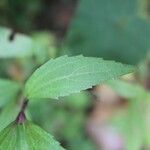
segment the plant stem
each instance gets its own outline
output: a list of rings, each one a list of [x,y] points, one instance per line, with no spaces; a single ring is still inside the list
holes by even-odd
[[[24,122],[26,120],[25,111],[26,108],[28,104],[28,100],[25,99],[23,102],[21,110],[18,115],[16,119],[16,123],[20,124]]]

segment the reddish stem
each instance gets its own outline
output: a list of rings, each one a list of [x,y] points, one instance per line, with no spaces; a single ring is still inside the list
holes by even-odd
[[[26,108],[28,103],[28,100],[25,100],[23,103],[21,110],[18,115],[16,119],[16,122],[20,124],[24,122],[26,120],[25,111]]]

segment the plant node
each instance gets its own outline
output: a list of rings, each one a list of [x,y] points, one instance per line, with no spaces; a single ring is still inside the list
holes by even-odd
[[[16,119],[16,122],[19,124],[23,123],[26,119],[25,112],[26,106],[27,108],[28,100],[25,99],[23,102],[21,110],[18,115]]]

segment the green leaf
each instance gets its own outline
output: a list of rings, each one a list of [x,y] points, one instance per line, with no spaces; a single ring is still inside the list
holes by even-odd
[[[144,108],[142,112],[144,119],[144,123],[145,125],[144,130],[145,132],[144,131],[145,135],[145,145],[147,145],[147,146],[150,150],[150,116],[149,118],[150,110],[150,101],[145,101],[144,106]]]
[[[16,102],[17,101],[10,101],[2,110],[0,114],[0,131],[1,131],[6,127],[12,122],[14,121],[16,117],[20,110],[19,104],[18,106]]]
[[[83,110],[87,108],[91,103],[90,104],[91,100],[90,102],[91,96],[89,93],[90,92],[83,91],[85,92],[81,92],[79,93],[73,94],[64,98],[65,102],[68,106],[72,107],[78,110]]]
[[[4,79],[0,79],[0,107],[3,106],[9,101],[15,98],[19,90],[20,86],[18,83]]]
[[[3,150],[63,150],[63,149],[59,144],[58,142],[54,140],[52,136],[45,132],[44,130],[28,121],[26,121],[22,124],[18,124],[15,122],[14,122],[4,129],[0,134],[0,149]]]
[[[140,85],[136,83],[131,83],[121,80],[110,80],[112,81],[108,81],[107,84],[115,91],[121,96],[129,99],[138,98],[143,98],[147,99],[150,98],[150,93],[147,91]]]
[[[52,58],[56,57],[56,55],[57,51],[54,37],[51,33],[47,32],[36,32],[38,33],[34,33],[32,36],[35,42],[34,47],[35,47],[34,50],[34,54],[36,59],[39,64],[42,64],[46,62],[46,60],[50,59],[48,58]]]
[[[128,150],[140,150],[142,148],[143,144],[144,131],[141,129],[144,129],[143,122],[144,122],[142,114],[142,109],[141,105],[142,105],[141,99],[134,99],[132,100],[131,100],[129,104],[128,112],[127,116],[128,114],[127,123],[126,121],[127,125],[128,129],[127,127],[125,134],[124,132],[125,136],[125,149]]]
[[[128,99],[128,109],[126,113],[124,114],[123,115],[120,111],[117,115],[117,119],[115,123],[115,127],[117,127],[120,129],[124,136],[126,144],[125,142],[125,145],[127,150],[130,150],[134,149],[135,150],[139,150],[143,145],[147,147],[149,147],[150,145],[150,136],[149,132],[150,120],[148,116],[149,116],[149,108],[150,104],[149,99],[150,99],[150,95],[149,91],[146,91],[141,85],[133,83],[131,83],[119,80],[115,80],[117,81],[111,81],[107,82],[109,86],[121,96]],[[118,115],[119,113],[119,117]]]
[[[77,55],[78,54],[83,54],[87,56],[98,56],[102,57],[106,59],[111,59],[122,62],[127,63],[134,63],[134,64],[138,62],[145,57],[150,48],[150,41],[149,43],[150,35],[150,28],[149,13],[148,9],[149,5],[149,1],[147,0],[132,0],[119,1],[121,0],[96,0],[92,1],[88,0],[80,0],[78,8],[75,16],[72,22],[65,42],[65,46],[70,50],[71,49],[73,54]]]
[[[22,34],[18,34],[18,33],[14,35],[14,36],[13,38],[12,32],[11,30],[3,27],[0,27],[0,46],[1,44],[0,49],[0,58],[7,58],[26,57],[31,56],[33,52],[32,53],[33,47],[33,41],[28,37]]]
[[[70,94],[79,92],[86,89],[91,88],[94,86],[103,82],[110,79],[116,78],[125,74],[127,74],[133,71],[135,69],[131,66],[125,65],[111,61],[106,61],[102,59],[98,58],[87,57],[79,56],[73,57],[63,56],[56,59],[52,59],[42,66],[36,70],[27,82],[25,88],[25,96],[30,99],[33,98],[57,98],[61,96],[66,96]]]
[[[112,121],[113,126],[118,129],[122,136],[123,136],[124,142],[124,149],[127,150],[139,150],[144,146],[146,146],[144,142],[145,130],[144,117],[142,117],[146,114],[143,115],[143,107],[140,106],[143,105],[141,99],[133,99],[129,101],[127,110],[125,112],[119,111],[115,116]]]

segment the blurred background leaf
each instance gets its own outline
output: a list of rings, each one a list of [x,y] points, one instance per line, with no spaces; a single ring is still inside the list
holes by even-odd
[[[70,49],[72,54],[83,54],[87,56],[97,56],[102,57],[106,59],[111,59],[119,61],[126,63],[135,64],[145,57],[148,52],[150,48],[149,40],[150,30],[149,25],[150,27],[149,12],[149,1],[145,0],[125,0],[127,1],[114,0],[113,2],[110,0],[93,0],[95,1],[80,0],[78,8],[74,18],[70,26],[65,43],[66,49]],[[144,2],[147,5],[143,5]]]
[[[149,91],[146,91],[140,84],[128,82],[129,81],[117,80],[110,80],[112,81],[108,81],[108,85],[122,97],[129,99],[135,99],[139,98],[147,100],[150,99],[150,95]]]
[[[92,103],[90,94],[87,92],[80,92],[82,93],[74,94],[65,98],[63,98],[59,101],[53,100],[49,101],[49,100],[42,102],[44,101],[33,100],[31,101],[31,105],[29,105],[29,110],[31,114],[31,116],[34,122],[42,127],[56,137],[56,139],[60,141],[64,147],[66,147],[71,150],[74,150],[79,149],[79,143],[82,149],[95,149],[94,145],[87,136],[86,134],[85,125],[87,117],[87,112],[90,107],[91,107]],[[38,114],[37,112],[38,109]]]
[[[147,142],[146,144],[147,136],[148,134],[144,131],[146,127],[146,131],[147,130],[146,125],[144,122],[145,120],[144,118],[145,114],[143,114],[143,109],[148,109],[145,107],[140,107],[143,106],[143,101],[142,103],[141,99],[130,99],[130,102],[128,106],[128,109],[124,111],[118,111],[118,112],[115,116],[111,118],[113,126],[120,132],[123,137],[124,141],[124,146],[126,150],[139,150],[143,148],[149,148],[149,144]]]
[[[13,99],[17,98],[18,93],[21,87],[18,83],[4,79],[0,79],[0,107],[1,107],[5,105],[10,101]]]
[[[53,34],[48,31],[44,31],[42,32],[36,32],[32,34],[32,36],[35,42],[34,45],[34,52],[36,59],[36,60],[38,64],[42,64],[48,60],[50,58],[55,58],[57,55],[57,51],[58,51],[56,47],[56,40]]]
[[[14,32],[9,29],[2,27],[0,27],[0,46],[1,44],[0,51],[0,58],[11,58],[15,57],[15,58],[19,57],[23,58],[21,57],[28,57],[32,55],[33,53],[33,42],[30,38],[26,36],[21,34],[17,34],[13,33]]]

